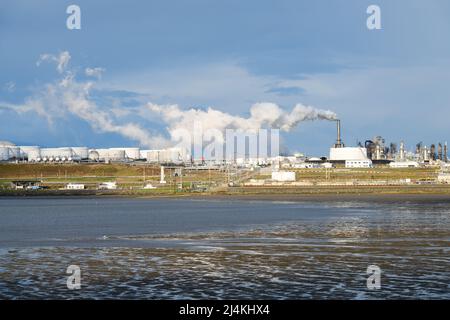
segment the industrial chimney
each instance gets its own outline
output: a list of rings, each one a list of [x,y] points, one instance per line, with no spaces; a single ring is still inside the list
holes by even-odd
[[[400,143],[400,161],[405,161],[405,148],[404,143],[402,140]]]
[[[448,152],[447,147],[447,142],[445,142],[444,146],[444,150],[443,161],[446,162],[448,161],[448,157],[447,152]]]
[[[341,133],[340,120],[336,119],[338,120],[335,120],[337,125],[337,139],[335,145],[334,143],[334,148],[343,148],[344,146],[344,145],[341,140]]]

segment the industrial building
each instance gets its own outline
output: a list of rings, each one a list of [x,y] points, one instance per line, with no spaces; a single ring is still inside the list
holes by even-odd
[[[340,120],[336,120],[337,130],[337,139],[333,146],[330,148],[329,161],[333,163],[344,163],[346,167],[360,167],[358,168],[370,167],[373,165],[388,165],[393,168],[403,168],[418,167],[421,165],[432,165],[440,163],[446,163],[448,160],[448,154],[447,142],[438,144],[437,150],[434,143],[429,148],[420,142],[416,146],[415,152],[407,152],[403,141],[401,141],[399,151],[396,143],[391,143],[387,147],[384,138],[377,136],[372,139],[365,141],[364,146],[360,143],[355,147],[346,147],[341,138],[341,131]]]
[[[355,165],[364,163],[365,165],[369,159],[367,155],[367,149],[363,147],[346,147],[341,139],[341,131],[340,120],[336,120],[337,130],[337,136],[336,143],[330,149],[329,162],[342,162],[351,161],[351,163]]]

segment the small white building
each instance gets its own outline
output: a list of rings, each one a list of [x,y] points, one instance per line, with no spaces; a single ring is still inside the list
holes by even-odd
[[[320,164],[316,163],[309,162],[305,162],[303,163],[298,163],[293,165],[292,167],[298,169],[309,169],[320,168],[321,166]]]
[[[296,181],[296,177],[295,172],[289,171],[273,171],[272,174],[272,180],[280,182],[283,182]]]
[[[392,168],[414,168],[419,167],[419,163],[415,161],[395,161],[397,162],[393,162],[389,163],[389,166]]]
[[[113,190],[117,189],[117,183],[115,182],[104,182],[99,185],[98,189],[102,189]]]
[[[329,169],[334,167],[335,166],[331,163],[329,162],[325,162],[320,165],[322,166],[320,167]]]
[[[74,183],[70,183],[68,184],[67,184],[65,189],[70,190],[82,190],[86,187],[85,186],[84,184]]]
[[[345,163],[345,167],[348,168],[371,168],[372,166],[372,162],[370,159],[366,159],[364,160],[346,160]]]

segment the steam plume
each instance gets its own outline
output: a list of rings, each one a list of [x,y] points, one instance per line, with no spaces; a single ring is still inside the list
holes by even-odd
[[[158,105],[150,103],[146,107],[151,111],[160,115],[162,119],[168,126],[169,132],[173,138],[178,129],[192,130],[195,122],[201,123],[203,130],[214,129],[222,131],[229,129],[256,130],[262,128],[275,128],[287,132],[291,130],[303,121],[310,120],[332,120],[336,119],[336,114],[331,111],[318,109],[300,104],[295,105],[293,109],[289,112],[284,110],[274,103],[263,102],[254,104],[250,109],[250,117],[246,118],[230,114],[211,108],[206,110],[192,108],[187,110],[181,110],[178,105]]]

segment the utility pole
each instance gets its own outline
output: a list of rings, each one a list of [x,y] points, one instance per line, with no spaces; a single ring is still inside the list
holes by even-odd
[[[146,168],[144,164],[143,171],[143,180],[145,186],[146,178]]]

